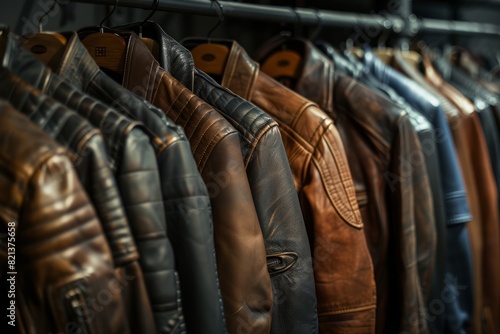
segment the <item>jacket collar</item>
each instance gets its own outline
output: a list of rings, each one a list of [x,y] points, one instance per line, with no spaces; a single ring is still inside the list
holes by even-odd
[[[143,24],[142,29],[143,37],[151,38],[159,44],[159,57],[158,61],[160,66],[168,73],[178,80],[186,87],[192,91],[194,83],[194,76],[195,70],[194,61],[190,52],[180,43],[170,36],[156,23],[151,21],[148,21]],[[142,22],[136,22],[112,28],[121,31],[133,31],[137,33]]]
[[[62,60],[58,67],[53,69],[53,70],[64,78],[71,80],[73,86],[81,88],[85,90],[94,79],[96,75],[101,71],[80,40],[76,32],[65,33],[68,40],[63,55]]]
[[[292,38],[284,36],[280,38],[274,39],[259,49],[256,53],[256,59],[261,63],[269,56],[276,51],[280,50],[284,44],[289,49],[296,51],[302,58],[302,69],[296,82],[295,87],[290,87],[296,92],[317,103],[322,110],[332,114],[333,110],[334,80],[335,76],[333,62],[308,40],[300,38]]]
[[[124,72],[122,85],[125,87],[152,102],[154,90],[157,85],[155,81],[155,75],[161,66],[158,63],[151,52],[134,32],[130,36],[127,47],[124,68]],[[141,93],[135,92],[135,90],[141,90]]]
[[[428,84],[423,75],[418,69],[412,66],[409,61],[406,60],[401,50],[395,48],[394,52],[393,63],[396,68],[409,77],[423,86],[426,87]],[[422,66],[421,62],[418,66]]]
[[[231,41],[230,50],[228,58],[221,82],[221,86],[228,87],[236,94],[248,100],[251,100],[253,94],[255,82],[258,76],[259,68],[259,64],[250,58],[250,57],[246,52],[236,41]]]

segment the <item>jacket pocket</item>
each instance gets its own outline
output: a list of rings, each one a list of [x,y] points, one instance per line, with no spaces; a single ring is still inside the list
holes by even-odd
[[[280,253],[267,255],[267,266],[271,277],[272,277],[287,271],[294,266],[298,259],[298,255],[294,252],[284,252]]]
[[[95,311],[89,307],[89,301],[90,299],[88,278],[74,278],[64,280],[48,287],[48,298],[54,323],[54,327],[59,332],[73,332],[81,334],[96,334],[95,326],[91,326],[92,322],[95,318]]]

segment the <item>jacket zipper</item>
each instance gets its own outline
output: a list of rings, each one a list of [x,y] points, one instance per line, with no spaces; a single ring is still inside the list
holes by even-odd
[[[84,293],[79,287],[73,287],[67,290],[64,297],[67,311],[68,312],[69,320],[72,321],[78,325],[79,334],[90,334],[90,331],[84,317],[88,310],[85,302]]]

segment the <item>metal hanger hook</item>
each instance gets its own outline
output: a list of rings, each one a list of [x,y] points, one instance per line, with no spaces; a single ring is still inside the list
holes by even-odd
[[[112,16],[116,9],[118,5],[119,0],[116,0],[114,5],[112,9],[105,18],[101,21],[99,26],[100,28],[100,32],[103,33],[104,31],[104,23]]]
[[[317,19],[317,24],[315,29],[308,39],[312,41],[314,40],[321,31],[323,27],[323,22],[322,20],[320,11],[316,8],[315,11]]]
[[[39,32],[42,32],[43,25],[42,21],[53,11],[56,5],[58,5],[58,0],[54,0],[53,3],[49,9],[45,12],[43,16],[41,16],[38,23],[39,23]]]
[[[151,12],[150,13],[142,22],[139,26],[139,37],[142,38],[142,30],[143,26],[157,11],[159,4],[160,1],[158,0],[154,0],[154,1]]]
[[[207,35],[207,42],[210,43],[211,39],[211,34],[218,28],[220,24],[224,21],[223,8],[222,4],[217,0],[211,0],[212,5],[214,3],[218,4],[216,8],[215,6],[215,10],[219,19],[217,23],[211,28]]]
[[[299,25],[300,27],[301,23],[301,19],[300,16],[296,10],[296,8],[294,7],[290,7],[290,8],[295,16],[296,18],[296,20],[293,29],[293,34],[295,37],[296,33],[296,26]]]

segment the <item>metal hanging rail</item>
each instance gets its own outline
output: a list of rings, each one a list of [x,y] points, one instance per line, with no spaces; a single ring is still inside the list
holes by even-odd
[[[457,21],[452,21],[421,18],[417,19],[414,15],[403,17],[392,15],[363,14],[311,9],[305,8],[297,8],[293,9],[281,6],[250,4],[226,1],[219,1],[224,17],[292,23],[298,23],[302,25],[314,25],[347,27],[374,27],[400,34],[406,37],[414,37],[418,32],[450,33],[473,35],[488,35],[500,37],[500,26],[491,24]],[[176,12],[212,16],[217,16],[217,2],[208,0],[159,0],[158,11]],[[152,9],[154,0],[120,0],[118,5],[120,6],[144,9]],[[115,0],[70,0],[74,2],[108,5],[115,5]]]

